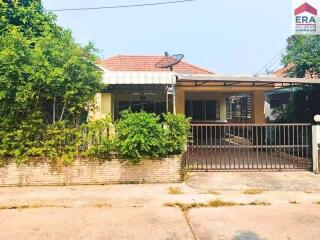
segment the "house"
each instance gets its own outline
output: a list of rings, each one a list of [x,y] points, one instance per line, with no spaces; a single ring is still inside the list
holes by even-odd
[[[219,75],[207,69],[182,61],[173,67],[172,71],[169,69],[157,68],[156,65],[164,56],[137,56],[120,55],[98,61],[97,63],[104,73],[103,80],[106,86],[101,93],[96,96],[97,109],[89,114],[92,119],[96,119],[111,114],[113,119],[118,119],[122,110],[130,108],[134,111],[139,111],[142,109],[148,112],[154,112],[158,114],[166,112],[182,113],[192,118],[194,123],[223,123],[232,122],[255,123],[265,123],[264,106],[266,92],[268,92],[274,89],[274,84],[277,80],[269,77],[265,77],[234,75]]]
[[[267,120],[267,121],[272,122],[276,121],[276,117],[272,114],[277,108],[281,107],[285,107],[288,105],[292,98],[294,93],[304,90],[302,86],[294,86],[284,87],[284,88],[279,84],[275,84],[276,89],[266,94],[265,109],[265,116]],[[288,66],[281,68],[277,70],[273,73],[273,76],[279,78],[284,78],[288,77],[288,72],[293,65],[289,64]],[[307,81],[311,79],[315,79],[319,77],[309,72],[306,72],[304,79]]]

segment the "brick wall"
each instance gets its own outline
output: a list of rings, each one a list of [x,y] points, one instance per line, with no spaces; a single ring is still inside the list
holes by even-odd
[[[88,160],[77,160],[71,165],[58,168],[49,164],[44,160],[40,162],[38,161],[34,163],[22,164],[19,166],[12,162],[0,168],[0,186],[26,186],[49,185],[66,185],[89,184],[133,183],[170,183],[180,181],[180,173],[182,157],[180,156],[174,156],[158,160],[144,160],[138,165],[131,165],[127,163],[122,163],[115,159],[110,161]]]

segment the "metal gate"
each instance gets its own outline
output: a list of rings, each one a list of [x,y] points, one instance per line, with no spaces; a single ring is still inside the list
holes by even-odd
[[[293,169],[308,170],[312,169],[312,145],[311,124],[192,124],[190,137],[185,158],[185,162],[186,168],[192,171],[231,170],[288,170]]]

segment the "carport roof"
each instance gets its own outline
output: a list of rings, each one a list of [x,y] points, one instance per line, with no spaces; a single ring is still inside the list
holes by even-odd
[[[272,86],[277,87],[281,87],[295,85],[316,84],[320,84],[320,79],[293,78],[289,78],[279,77],[267,75],[260,76],[236,75],[191,75],[181,74],[177,76],[177,81],[181,83],[193,83],[196,85],[208,85],[211,83],[221,83],[227,86],[237,85],[238,84],[251,86],[262,87]]]

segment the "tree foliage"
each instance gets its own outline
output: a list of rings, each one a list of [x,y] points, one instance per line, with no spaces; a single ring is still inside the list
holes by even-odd
[[[70,31],[63,29],[57,25],[55,16],[44,11],[40,0],[0,0],[0,159],[14,158],[18,164],[35,157],[46,158],[55,163],[70,163],[78,156],[86,156],[102,158],[108,158],[109,153],[114,150],[132,162],[137,163],[142,157],[159,157],[169,154],[182,152],[187,139],[188,129],[188,120],[182,116],[165,115],[165,124],[160,121],[160,117],[154,114],[124,112],[121,119],[116,123],[116,129],[115,142],[111,139],[110,130],[112,123],[110,118],[84,123],[86,111],[92,107],[95,94],[100,91],[102,74],[96,65],[96,50],[91,43],[83,47],[75,42]]]
[[[85,117],[86,111],[93,106],[93,100],[96,93],[100,91],[102,74],[96,65],[96,50],[92,43],[85,46],[81,46],[75,42],[70,31],[63,29],[57,25],[55,16],[44,11],[40,0],[0,0],[0,124],[0,155],[9,150],[15,156],[30,155],[29,151],[36,152],[37,138],[42,138],[41,133],[49,125],[64,122],[67,128],[77,126]]]
[[[283,57],[282,61],[287,67],[287,75],[290,77],[296,77],[301,78],[306,77],[311,78],[309,77],[320,78],[320,36],[300,36],[296,35],[289,38],[286,53]],[[320,90],[320,86],[312,86],[304,86],[302,90],[298,91],[294,91],[291,95],[290,101],[285,109],[278,109],[278,115],[281,116],[281,120],[287,122],[313,122],[313,116],[320,113],[320,107],[319,102]]]
[[[186,118],[183,114],[178,114],[176,115],[169,113],[163,115],[164,117],[165,140],[165,143],[166,151],[170,153],[171,154],[180,154],[184,149],[190,133],[190,118]]]
[[[152,113],[140,112],[136,113],[132,113],[129,111],[123,111],[120,119],[116,124],[116,140],[115,144],[118,151],[124,158],[132,160],[134,163],[139,161],[142,157],[159,157],[164,156],[166,152],[164,138],[164,132],[161,124],[160,123],[160,117]]]
[[[156,158],[168,155],[182,153],[185,149],[189,135],[190,125],[190,119],[181,114],[175,115],[169,113],[163,115],[164,121],[160,122],[160,116],[150,113],[142,112],[132,113],[129,111],[123,111],[120,119],[116,122],[115,129],[116,127],[115,140],[115,150],[123,157],[133,163],[137,163],[144,158]]]
[[[1,27],[2,31],[0,37],[0,116],[19,123],[35,112],[40,112],[43,120],[47,123],[64,120],[76,122],[79,118],[81,113],[88,108],[95,95],[100,90],[101,73],[95,64],[96,59],[94,46],[90,43],[83,48],[75,42],[70,31],[64,30],[56,25],[54,16],[45,12],[42,7],[40,1],[6,1],[0,0],[1,12],[5,13],[1,17]]]
[[[294,35],[288,39],[287,51],[282,60],[283,64],[290,66],[288,69],[288,76],[302,78],[307,76],[311,77],[320,76],[320,36],[310,36]]]
[[[5,35],[9,32],[11,27],[17,27],[24,36],[29,38],[42,36],[49,32],[52,34],[58,34],[63,29],[55,23],[56,19],[55,15],[45,12],[40,0],[0,0],[0,35]]]

